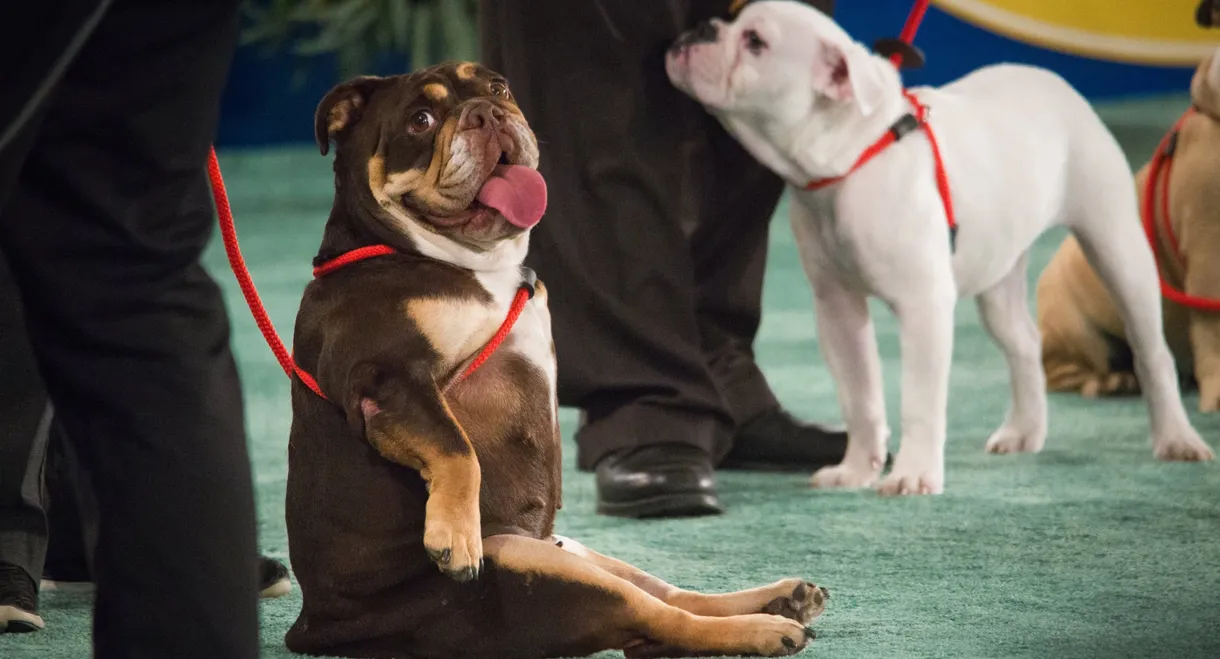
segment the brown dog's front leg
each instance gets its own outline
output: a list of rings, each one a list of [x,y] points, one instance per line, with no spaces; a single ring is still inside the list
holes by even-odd
[[[479,505],[481,470],[472,445],[442,397],[430,375],[427,382],[410,383],[373,397],[361,397],[358,404],[364,420],[366,437],[372,446],[387,459],[418,470],[427,484],[429,493],[425,514],[424,546],[432,559],[444,573],[461,582],[477,578],[482,566],[483,548]]]

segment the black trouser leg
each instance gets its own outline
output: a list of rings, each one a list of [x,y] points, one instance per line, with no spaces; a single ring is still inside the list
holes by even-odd
[[[241,389],[229,344],[229,324],[220,291],[199,262],[214,222],[204,163],[216,126],[219,98],[235,45],[239,4],[233,0],[155,1],[117,0],[45,107],[43,121],[0,224],[0,240],[23,294],[31,339],[57,413],[94,482],[99,510],[94,638],[97,657],[254,658],[258,653],[257,573],[252,482],[245,443]]]
[[[0,253],[0,386],[0,561],[21,567],[36,585],[41,575],[48,542],[46,490],[42,484],[51,417],[51,410],[28,340],[21,311],[21,300],[5,259]]]
[[[696,214],[699,202],[692,193],[688,155],[696,150],[705,126],[703,109],[675,89],[665,77],[664,50],[691,21],[693,4],[727,7],[728,2],[700,3],[678,0],[637,0],[630,2],[574,2],[570,0],[485,0],[481,5],[486,63],[505,74],[521,107],[540,139],[541,168],[549,187],[548,215],[533,233],[529,260],[550,291],[554,334],[559,364],[560,403],[584,409],[588,422],[577,432],[578,464],[587,469],[612,450],[655,443],[686,443],[701,447],[718,460],[729,448],[732,420],[708,368],[696,315],[698,300],[695,271],[684,223]]]
[[[698,318],[704,353],[725,401],[736,422],[741,423],[779,404],[754,358],[753,344],[759,327],[770,221],[784,187],[782,180],[755,160],[709,116],[703,154],[689,164],[698,177],[699,221],[691,240],[698,294]]]
[[[93,558],[98,536],[98,508],[91,477],[81,462],[74,445],[66,437],[61,423],[56,418],[52,423],[47,451],[45,474],[49,536],[43,575],[57,581],[72,582],[89,582],[93,580]]]

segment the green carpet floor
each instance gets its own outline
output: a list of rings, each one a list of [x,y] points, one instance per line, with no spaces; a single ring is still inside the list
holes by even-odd
[[[1152,461],[1144,406],[1134,399],[1090,403],[1068,395],[1051,397],[1051,435],[1041,455],[985,456],[982,443],[1002,419],[1009,391],[1004,360],[980,328],[973,302],[959,306],[950,407],[946,494],[939,497],[883,499],[872,493],[811,492],[805,475],[721,474],[720,488],[729,513],[719,518],[634,522],[596,517],[592,478],[573,469],[569,443],[560,531],[686,587],[716,591],[747,587],[787,576],[806,576],[833,590],[829,610],[816,625],[819,637],[803,655],[852,659],[939,657],[1173,658],[1220,657],[1220,465],[1163,464]],[[280,333],[287,338],[331,197],[330,162],[309,147],[222,154],[246,259]],[[816,345],[811,299],[782,208],[775,221],[758,355],[781,400],[804,417],[838,419],[833,386]],[[248,406],[248,426],[257,484],[262,546],[271,555],[287,559],[283,512],[289,420],[288,383],[252,322],[217,243],[207,259],[228,294]],[[39,634],[0,637],[0,657],[7,659],[59,659],[88,657],[90,601],[84,596],[49,594],[42,601],[48,628]],[[1145,158],[1186,101],[1176,98],[1108,106],[1104,114],[1136,165]],[[263,657],[290,657],[281,640],[300,607],[299,591],[286,598],[262,603]],[[897,432],[899,396],[896,324],[879,304],[875,308],[891,424]],[[1192,416],[1207,440],[1220,450],[1220,416],[1197,415],[1194,396],[1187,396]],[[1046,263],[1063,233],[1044,236],[1034,250],[1032,280]],[[567,409],[562,423],[569,442],[577,415]]]

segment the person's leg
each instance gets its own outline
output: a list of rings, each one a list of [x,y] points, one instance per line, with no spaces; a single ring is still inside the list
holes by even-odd
[[[699,201],[691,233],[691,248],[698,288],[698,316],[704,351],[713,374],[737,425],[731,449],[719,466],[723,468],[773,469],[806,471],[841,462],[846,446],[846,433],[841,429],[799,421],[782,408],[755,360],[753,343],[759,327],[769,228],[784,186],[783,181],[749,154],[709,115],[704,116],[703,138],[698,149],[687,154]],[[721,15],[723,2],[702,2],[696,21]],[[832,15],[834,0],[810,0],[810,4]]]
[[[93,558],[98,542],[98,504],[91,476],[81,463],[73,443],[67,439],[59,419],[52,419],[46,454],[45,481],[47,503],[46,514],[49,536],[40,587],[42,591],[93,592]],[[260,554],[258,565],[258,586],[260,599],[276,598],[288,594],[292,588],[287,568],[282,562]]]
[[[579,467],[598,469],[601,512],[632,515],[718,512],[710,466],[727,452],[733,421],[723,404],[703,356],[695,313],[696,295],[689,246],[681,223],[693,208],[686,163],[678,154],[690,148],[704,111],[669,84],[663,66],[664,51],[685,25],[690,3],[680,0],[607,3],[560,0],[484,0],[480,6],[485,62],[505,75],[521,107],[540,139],[541,169],[549,188],[548,215],[533,232],[529,260],[551,291],[561,404],[582,408],[587,418],[577,434]]]
[[[117,0],[64,77],[46,109],[39,135],[0,223],[0,242],[23,292],[32,343],[64,429],[93,478],[99,510],[94,639],[96,657],[256,657],[258,653],[255,524],[251,476],[244,435],[241,389],[229,344],[229,324],[220,291],[198,262],[211,234],[213,218],[204,165],[215,128],[220,94],[237,39],[238,1],[142,2]]]
[[[0,632],[26,632],[41,629],[44,625],[37,613],[38,596],[37,583],[42,570],[48,542],[46,505],[43,475],[51,410],[25,330],[20,297],[5,259],[0,253],[0,362],[3,366],[0,377]]]

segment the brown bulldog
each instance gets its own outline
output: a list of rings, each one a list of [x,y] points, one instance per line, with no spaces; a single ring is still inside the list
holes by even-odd
[[[324,155],[334,140],[336,197],[297,319],[286,513],[291,561],[303,594],[303,607],[285,642],[295,652],[349,657],[524,658],[582,655],[619,648],[632,657],[698,655],[792,655],[813,637],[805,625],[823,611],[827,591],[798,578],[736,593],[706,595],[676,588],[635,568],[553,535],[554,518],[561,505],[561,449],[555,385],[556,368],[545,289],[539,281],[526,303],[531,277],[521,269],[531,230],[545,208],[545,185],[537,172],[538,144],[503,78],[475,63],[448,64],[401,76],[356,78],[329,91],[316,112],[317,139]]]
[[[1144,165],[1135,176],[1142,209],[1151,207],[1157,261],[1165,282],[1172,289],[1206,302],[1220,302],[1220,49],[1199,65],[1191,83],[1193,107],[1166,140],[1152,163]],[[1049,390],[1078,392],[1091,397],[1138,392],[1136,372],[1123,327],[1111,297],[1089,265],[1078,241],[1068,236],[1044,271],[1037,286],[1038,323],[1043,337],[1042,356]],[[1183,377],[1192,377],[1199,385],[1201,412],[1220,410],[1220,313],[1163,298],[1164,332]],[[1149,194],[1148,180],[1153,162],[1160,171]]]

